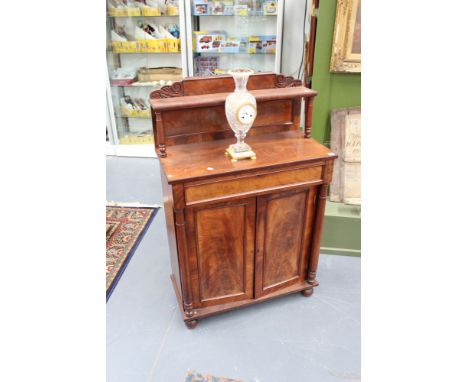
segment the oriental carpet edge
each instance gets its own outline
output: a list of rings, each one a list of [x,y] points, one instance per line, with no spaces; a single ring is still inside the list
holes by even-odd
[[[106,206],[106,302],[108,301],[119,280],[152,221],[159,208],[138,207]]]

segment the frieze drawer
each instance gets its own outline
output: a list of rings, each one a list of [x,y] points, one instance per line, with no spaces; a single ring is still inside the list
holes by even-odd
[[[262,173],[251,176],[237,177],[226,180],[217,179],[208,183],[186,184],[185,189],[185,199],[186,205],[189,205],[219,199],[224,199],[235,196],[245,196],[251,193],[256,193],[273,189],[280,189],[285,187],[302,185],[321,182],[322,176],[322,166],[317,165],[312,167],[305,167],[286,170],[279,170],[275,172]]]

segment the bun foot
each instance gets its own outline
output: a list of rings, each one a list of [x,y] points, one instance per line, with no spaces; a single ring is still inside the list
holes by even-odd
[[[313,288],[309,289],[308,289],[301,291],[301,294],[305,297],[310,297],[313,293],[314,292]]]
[[[197,325],[198,324],[198,320],[188,320],[190,321],[185,321],[186,326],[190,329],[194,329]]]

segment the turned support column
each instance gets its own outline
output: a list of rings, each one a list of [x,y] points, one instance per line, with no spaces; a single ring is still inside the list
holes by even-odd
[[[309,97],[305,97],[305,113],[304,134],[304,138],[311,138],[311,128],[312,122],[313,102],[313,98]]]
[[[307,282],[313,286],[318,286],[319,284],[316,279],[319,255],[320,253],[320,243],[321,239],[325,208],[328,189],[328,184],[322,184],[319,189],[319,193],[317,199],[316,208],[316,212],[314,226],[314,231],[312,239],[313,244],[311,254],[309,260],[309,265],[308,269]]]
[[[161,114],[160,112],[155,112],[153,117],[154,121],[153,125],[156,127],[156,131],[153,131],[155,140],[155,144],[156,150],[159,156],[163,158],[167,157],[165,141],[164,134],[164,127]]]
[[[317,200],[315,210],[315,215],[312,242],[312,248],[309,260],[307,279],[307,282],[314,287],[320,285],[316,279],[320,249],[320,245],[322,234],[323,224],[327,197],[329,184],[332,178],[333,164],[333,160],[328,160],[324,166],[323,175],[324,184],[319,186]],[[330,157],[336,157],[335,153],[329,153]]]
[[[188,317],[194,316],[193,303],[192,284],[191,284],[189,260],[187,248],[186,229],[184,209],[183,207],[185,203],[183,192],[183,185],[174,185],[173,188],[175,225],[177,238],[177,245],[179,264],[179,268],[181,273],[183,306],[185,312]]]

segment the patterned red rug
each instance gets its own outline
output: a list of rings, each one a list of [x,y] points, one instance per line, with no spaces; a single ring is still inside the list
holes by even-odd
[[[157,213],[158,208],[128,207],[106,206],[106,301],[108,300],[119,280],[143,236],[149,226],[152,219]]]

